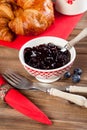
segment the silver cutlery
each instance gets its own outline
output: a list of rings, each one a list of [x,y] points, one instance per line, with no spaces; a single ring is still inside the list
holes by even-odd
[[[67,92],[73,93],[77,93],[80,94],[78,93],[83,94],[87,94],[87,87],[75,86],[74,85],[72,86],[73,85],[61,87],[62,86],[55,86],[51,84],[42,83],[38,82],[37,84],[35,81],[35,83],[31,81],[28,79],[27,79],[24,77],[18,74],[16,74],[17,78],[18,76],[20,80],[21,77],[23,80],[22,82],[25,82],[24,85],[23,85],[19,87],[20,86],[15,86],[15,83],[14,86],[15,87],[19,89],[32,89],[30,88],[35,89],[43,90],[41,89],[45,87],[48,88],[53,88],[51,87],[58,88],[60,90]],[[7,72],[3,74],[3,76],[8,82],[10,82],[11,85],[11,81],[13,83],[10,79],[10,81],[8,81],[9,79],[8,80],[9,77],[7,76],[11,76],[9,74],[14,72],[7,73],[9,72]]]
[[[62,53],[63,52],[67,50],[70,50],[72,47],[73,46],[78,42],[83,39],[83,38],[87,36],[87,28],[86,28],[82,30],[75,38],[70,41],[62,48],[61,49]]]
[[[49,86],[47,83],[48,87],[42,87],[44,86],[40,84],[42,83],[34,83],[31,81],[30,81],[24,77],[14,72],[8,71],[10,72],[5,72],[3,75],[3,76],[7,82],[16,88],[21,89],[36,89],[49,93],[50,95],[57,96],[64,99],[76,104],[80,106],[84,106],[83,107],[87,108],[87,99],[83,96],[78,95],[65,92],[59,90],[52,87],[49,87]]]

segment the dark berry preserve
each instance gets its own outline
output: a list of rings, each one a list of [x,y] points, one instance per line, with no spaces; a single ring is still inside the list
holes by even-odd
[[[68,50],[64,52],[61,52],[60,49],[61,49],[60,47],[53,44],[54,43],[49,43],[47,44],[43,44],[33,47],[28,47],[24,49],[24,57],[25,63],[32,67],[39,69],[43,69],[46,70],[51,69],[55,69],[63,66],[67,64],[70,60],[70,52]]]

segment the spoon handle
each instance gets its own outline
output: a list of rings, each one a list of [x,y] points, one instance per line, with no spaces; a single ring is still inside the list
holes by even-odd
[[[80,93],[86,93],[87,95],[87,87],[75,86],[70,85],[69,87],[66,87],[66,91],[68,92],[72,92],[75,93],[73,92]]]
[[[53,88],[47,90],[50,90],[47,92],[51,95],[59,97],[69,101],[76,104],[80,106],[84,106],[83,107],[87,108],[87,99],[83,96],[78,95],[69,93],[63,92],[57,89]]]
[[[69,51],[73,45],[74,47],[74,45],[85,37],[87,36],[87,28],[84,29],[73,39],[66,44],[64,48],[68,49]]]

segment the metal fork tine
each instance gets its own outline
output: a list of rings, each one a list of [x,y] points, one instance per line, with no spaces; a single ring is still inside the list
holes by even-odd
[[[7,72],[9,73],[4,73],[6,74],[10,77],[11,77],[19,82],[21,80],[20,76],[16,74],[13,72]]]
[[[22,76],[16,73],[12,72],[8,73],[13,75],[11,76],[19,82],[23,82],[21,81],[25,80],[27,79]]]
[[[7,75],[3,74],[3,76],[7,81],[8,82],[10,83],[8,84],[13,84],[11,85],[16,86],[16,83],[14,82],[13,81],[10,77],[9,79]]]
[[[11,74],[6,73],[3,75],[5,75],[12,81],[16,83],[17,83],[17,81],[15,77]]]
[[[10,71],[6,71],[3,75],[3,76],[7,81],[7,82],[16,88],[20,89],[18,88],[25,89],[29,89],[34,88],[36,87],[32,86],[32,82],[28,80],[24,77],[20,75],[15,73],[15,72]]]

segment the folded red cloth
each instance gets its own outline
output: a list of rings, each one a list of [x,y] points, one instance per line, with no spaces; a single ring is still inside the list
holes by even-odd
[[[6,83],[2,76],[0,74],[0,86],[1,86]]]
[[[83,15],[83,14],[72,16],[63,15],[55,11],[55,22],[43,33],[37,36],[19,36],[12,42],[10,42],[0,41],[0,45],[3,45],[8,47],[15,48],[19,50],[23,44],[32,39],[37,37],[44,36],[54,36],[66,39],[72,31],[73,29],[82,17]]]
[[[17,90],[13,88],[9,88],[7,85],[3,85],[6,83],[4,79],[0,76],[0,98],[5,100],[6,103],[18,111],[27,116],[35,120],[44,124],[51,125],[52,123],[44,113],[36,106],[28,99],[24,96]]]

